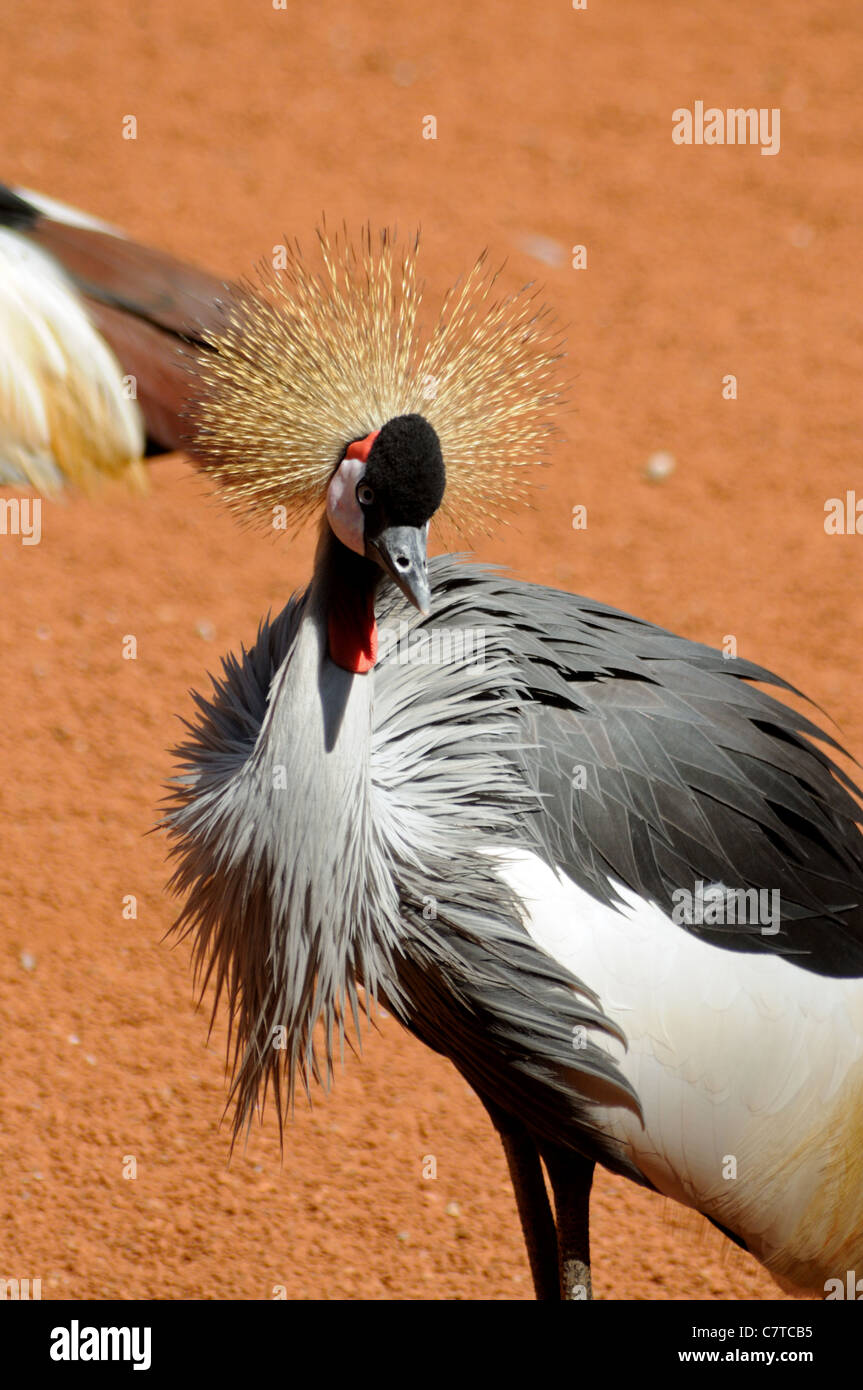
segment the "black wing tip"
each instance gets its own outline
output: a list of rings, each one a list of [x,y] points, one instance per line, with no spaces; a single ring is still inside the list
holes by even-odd
[[[23,230],[34,226],[38,221],[41,215],[38,209],[19,194],[10,186],[0,184],[0,225],[15,230]]]

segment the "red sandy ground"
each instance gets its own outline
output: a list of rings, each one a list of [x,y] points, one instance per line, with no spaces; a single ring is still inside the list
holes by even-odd
[[[308,239],[318,216],[424,226],[428,284],[440,290],[488,244],[515,284],[538,275],[569,330],[574,403],[534,512],[477,549],[528,578],[592,594],[712,644],[734,633],[741,652],[781,671],[835,716],[847,747],[863,752],[859,592],[863,538],[825,536],[823,502],[860,484],[858,410],[863,338],[857,306],[862,44],[858,6],[793,0],[723,3],[511,4],[292,3],[286,13],[260,3],[84,0],[45,10],[6,0],[0,61],[2,176],[50,192],[215,271],[243,272],[286,233]],[[281,1283],[291,1298],[528,1298],[531,1287],[504,1162],[481,1106],[453,1070],[385,1019],[336,1083],[290,1126],[282,1164],[273,1114],[229,1166],[223,1070],[224,1019],[207,1046],[205,1013],[193,1011],[187,947],[160,942],[172,919],[161,836],[149,836],[189,690],[309,573],[310,544],[260,543],[238,531],[180,459],[153,467],[151,496],[47,506],[40,546],[0,538],[2,753],[0,1275],[41,1278],[46,1298],[263,1298]],[[774,1298],[770,1278],[695,1217],[600,1174],[593,1209],[596,1290],[603,1298]],[[678,148],[671,142],[671,109],[694,102],[782,108],[782,151],[772,159],[751,148]],[[645,481],[642,466],[654,449],[672,450],[678,468],[664,484]],[[524,247],[536,235],[560,244],[561,264],[541,264]],[[566,250],[585,243],[589,268],[571,270]],[[739,400],[722,400],[721,377],[738,375]],[[421,119],[436,114],[438,141],[421,140]],[[588,506],[588,530],[571,529],[573,505]],[[137,636],[138,660],[120,659],[124,634]],[[120,139],[126,114],[138,119],[137,141]],[[438,1179],[423,1181],[420,1161],[434,1153]],[[137,1180],[122,1179],[124,1154],[137,1157]],[[125,894],[137,895],[137,921],[122,917]]]

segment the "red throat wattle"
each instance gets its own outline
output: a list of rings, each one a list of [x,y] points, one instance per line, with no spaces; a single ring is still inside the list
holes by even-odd
[[[353,674],[365,674],[375,666],[378,649],[378,635],[375,617],[373,593],[345,592],[331,603],[328,619],[328,645],[331,661]],[[380,431],[376,429],[363,439],[351,443],[346,451],[345,457],[365,461]]]

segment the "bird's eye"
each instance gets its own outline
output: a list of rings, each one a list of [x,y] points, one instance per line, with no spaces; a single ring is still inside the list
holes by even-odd
[[[366,484],[361,483],[357,485],[356,493],[357,499],[362,506],[370,506],[374,500],[374,492],[372,488]]]

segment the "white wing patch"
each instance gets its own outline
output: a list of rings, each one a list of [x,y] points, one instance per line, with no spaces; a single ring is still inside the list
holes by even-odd
[[[102,220],[85,213],[80,210],[44,194],[22,186],[16,186],[12,191],[53,221],[72,226],[103,232],[117,236],[123,236],[122,232]]]
[[[630,1044],[626,1051],[611,1038],[593,1039],[615,1057],[640,1098],[645,1124],[623,1109],[597,1111],[598,1125],[623,1142],[637,1166],[661,1192],[703,1212],[738,1234],[768,1267],[793,1283],[812,1288],[863,1264],[863,980],[837,980],[800,969],[777,956],[729,951],[706,943],[676,924],[658,907],[611,879],[618,906],[605,906],[531,853],[491,848],[504,877],[522,899],[531,937],[598,994],[604,1010],[621,1026]]]
[[[33,487],[51,496],[69,482],[88,489],[100,475],[132,474],[143,478],[144,428],[136,400],[126,398],[121,367],[89,319],[73,286],[52,258],[9,229],[0,229],[0,484]]]

